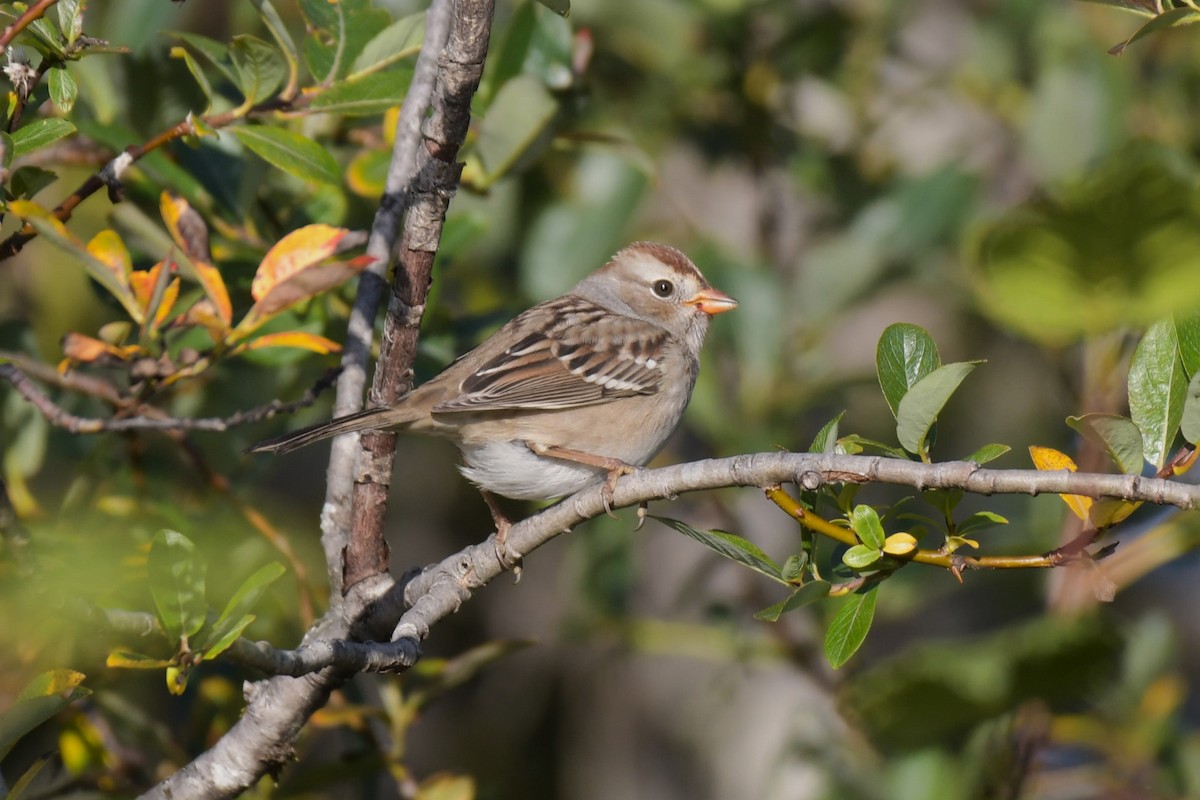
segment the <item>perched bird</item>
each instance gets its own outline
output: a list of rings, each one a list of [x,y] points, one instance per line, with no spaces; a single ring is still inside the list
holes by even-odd
[[[682,251],[658,243],[640,242],[628,246],[562,296],[527,309],[439,374],[390,406],[372,408],[260,443],[249,452],[286,452],[332,436],[371,429],[385,429],[442,436],[455,442],[463,454],[462,474],[482,491],[497,525],[497,546],[502,545],[509,525],[488,493],[519,499],[547,500],[567,495],[604,479],[609,497],[618,478],[645,464],[660,450],[681,420],[698,375],[700,351],[711,316],[736,308],[736,300],[712,287]]]

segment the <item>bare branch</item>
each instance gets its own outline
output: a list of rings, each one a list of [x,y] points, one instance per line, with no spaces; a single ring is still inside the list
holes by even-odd
[[[385,190],[371,230],[366,252],[377,259],[362,277],[349,321],[342,359],[343,373],[338,382],[334,416],[349,414],[361,408],[366,380],[366,367],[374,331],[374,321],[383,298],[386,276],[393,262],[396,240],[412,189],[420,145],[420,130],[432,97],[439,60],[449,34],[453,0],[434,0],[426,14],[426,31],[412,81],[400,111],[392,157],[385,183]],[[332,603],[336,606],[342,593],[343,554],[349,539],[355,462],[359,449],[353,437],[337,437],[333,442],[327,474],[326,503],[321,522],[322,539],[329,575]]]
[[[224,418],[176,418],[158,415],[157,410],[144,405],[137,410],[143,415],[107,419],[87,418],[71,414],[56,404],[26,375],[13,364],[0,364],[0,379],[6,380],[52,424],[74,434],[91,434],[115,431],[144,430],[173,431],[225,431],[233,427],[262,421],[280,414],[289,414],[313,404],[319,396],[334,383],[340,368],[331,369],[298,399],[287,403],[277,400],[256,408],[242,411]]]
[[[38,0],[30,6],[13,22],[0,31],[0,51],[4,51],[18,34],[36,20],[43,16],[46,11],[58,1],[56,0]]]

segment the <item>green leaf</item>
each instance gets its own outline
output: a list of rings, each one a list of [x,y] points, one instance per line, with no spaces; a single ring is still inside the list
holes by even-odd
[[[0,131],[0,144],[3,148],[3,156],[0,163],[7,170],[11,165],[15,149],[15,145],[11,135],[4,131]]]
[[[239,81],[238,74],[234,68],[229,46],[203,35],[183,32],[169,32],[171,36],[183,42],[202,55],[214,66],[232,83],[237,85]]]
[[[39,192],[56,181],[58,176],[55,172],[35,166],[25,166],[19,168],[11,173],[9,188],[12,198],[32,198]]]
[[[66,120],[55,118],[45,118],[36,120],[24,126],[11,134],[13,143],[13,153],[14,157],[22,156],[52,143],[75,132],[75,126]]]
[[[852,529],[863,544],[875,549],[883,548],[886,537],[880,519],[874,508],[868,505],[859,504],[853,510],[850,517]]]
[[[57,753],[43,755],[37,758],[13,785],[4,800],[20,800],[25,794],[31,784],[46,765],[57,758]]]
[[[828,422],[817,432],[807,452],[828,454],[834,452],[837,444],[839,422],[847,412],[843,411]]]
[[[1156,31],[1179,26],[1193,24],[1200,22],[1200,12],[1186,6],[1165,11],[1144,24],[1127,40],[1111,48],[1109,52],[1114,55],[1121,55],[1130,44]]]
[[[570,0],[537,0],[543,5],[555,13],[563,17],[569,16],[570,10]]]
[[[382,72],[372,73],[352,81],[343,81],[332,85],[315,96],[310,108],[313,112],[336,113],[347,116],[362,116],[379,114],[402,103],[412,81],[412,69],[408,66]]]
[[[1200,313],[1191,313],[1177,318],[1176,325],[1180,353],[1186,375],[1194,375],[1200,371]]]
[[[654,519],[696,540],[725,557],[742,564],[757,572],[782,583],[787,583],[776,563],[757,546],[736,534],[720,531],[701,531],[683,522],[669,518],[652,515]]]
[[[1102,445],[1117,467],[1126,474],[1140,475],[1144,467],[1142,434],[1131,419],[1118,415],[1093,413],[1080,416],[1069,416],[1066,420],[1068,426]]]
[[[216,632],[214,628],[214,635],[210,637],[201,648],[204,660],[213,660],[230,647],[241,635],[244,631],[256,618],[254,614],[247,614],[239,619],[228,622],[222,629],[220,635],[216,637]]]
[[[1181,421],[1181,428],[1184,438],[1190,443],[1195,444],[1200,442],[1200,371],[1197,371],[1193,376],[1187,388]]]
[[[865,451],[874,451],[887,456],[906,460],[910,457],[905,451],[887,444],[863,437],[857,434],[851,434],[838,440],[837,444],[849,455],[855,455]]]
[[[991,461],[1003,455],[1011,450],[1009,446],[997,443],[991,443],[983,446],[963,460],[982,465]]]
[[[185,65],[204,95],[206,104],[205,113],[211,108],[213,97],[213,91],[207,77],[190,52],[185,47],[172,47],[170,51],[171,57],[183,60]]]
[[[936,344],[928,333],[921,327],[908,323],[896,323],[885,329],[878,342],[876,357],[877,376],[883,393],[894,416],[898,415],[900,402],[909,390],[922,379],[939,367],[941,363]]]
[[[308,23],[309,35],[303,42],[302,50],[310,71],[320,82],[344,78],[368,42],[393,21],[385,10],[373,8],[367,0],[341,0],[333,4],[327,0],[301,0],[299,5]]]
[[[204,625],[207,608],[205,597],[205,581],[206,565],[197,557],[194,544],[185,536],[177,532],[164,529],[155,534],[148,560],[148,573],[150,589],[163,627],[171,639],[177,640],[194,635]]]
[[[51,100],[60,112],[66,113],[70,112],[77,98],[78,92],[77,84],[65,67],[57,66],[49,69],[48,82],[48,88]]]
[[[251,0],[259,12],[261,18],[275,40],[285,61],[288,75],[289,86],[294,89],[298,80],[299,60],[300,56],[296,46],[287,29],[286,25],[272,4],[267,0]]]
[[[485,170],[487,183],[492,182],[512,169],[521,156],[528,152],[545,132],[558,111],[558,103],[535,76],[521,75],[506,83],[499,91],[480,124],[476,149]]]
[[[865,570],[876,564],[881,558],[883,554],[881,549],[863,544],[850,547],[842,556],[842,560],[845,565],[855,570]]]
[[[236,78],[236,82],[244,97],[247,106],[269,98],[282,84],[287,74],[287,66],[279,49],[272,44],[253,36],[242,34],[234,37],[229,51]]]
[[[91,694],[89,690],[80,685],[84,675],[70,670],[54,670],[40,675],[22,690],[14,704],[0,715],[0,761],[5,758],[19,739],[50,718],[60,710],[76,700]]]
[[[862,592],[851,595],[832,620],[825,639],[825,651],[826,657],[832,667],[837,669],[844,665],[860,647],[868,634],[874,617],[876,602],[877,584]]]
[[[357,76],[376,72],[419,52],[424,35],[425,12],[418,12],[401,18],[385,28],[367,43],[356,59],[350,71],[351,78]]]
[[[336,161],[323,147],[310,139],[286,129],[263,125],[232,127],[230,132],[249,149],[276,167],[304,180],[339,185],[341,181],[341,173]]]
[[[763,621],[774,622],[785,613],[807,606],[828,596],[831,584],[825,581],[817,580],[806,584],[798,588],[794,593],[784,600],[754,614],[755,618]]]
[[[58,0],[56,5],[57,23],[63,38],[68,45],[74,44],[82,33],[83,27],[83,0]]]
[[[1179,355],[1179,341],[1173,320],[1166,319],[1152,325],[1135,349],[1130,366],[1128,378],[1129,402],[1132,420],[1141,432],[1145,459],[1157,468],[1162,466],[1180,425],[1187,385]]]
[[[266,589],[275,581],[285,573],[285,568],[276,561],[262,567],[246,579],[227,604],[221,615],[213,625],[201,646],[206,658],[212,658],[228,647],[254,618],[250,612]],[[230,637],[230,632],[236,629],[236,633]]]
[[[917,381],[900,400],[896,411],[898,440],[905,449],[924,457],[926,453],[926,437],[945,404],[964,379],[980,361],[970,362],[959,362],[939,367]]]
[[[1001,525],[1009,524],[1008,519],[999,514],[988,511],[981,511],[972,514],[955,527],[959,536],[963,536],[974,531],[978,531]]]

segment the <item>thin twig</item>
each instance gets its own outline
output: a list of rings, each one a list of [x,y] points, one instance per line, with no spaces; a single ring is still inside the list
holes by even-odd
[[[260,407],[236,412],[228,417],[214,418],[181,418],[150,416],[133,416],[103,419],[82,417],[69,413],[56,404],[26,375],[13,364],[0,364],[0,379],[6,380],[52,424],[75,434],[91,434],[114,431],[146,430],[169,431],[225,431],[233,427],[259,422],[281,414],[289,414],[312,405],[323,392],[332,386],[340,370],[336,368],[329,370],[297,400],[285,403],[277,399]],[[136,410],[144,414],[147,407],[141,407]]]
[[[47,10],[57,2],[57,0],[38,0],[34,4],[0,32],[0,51],[6,49],[15,37],[32,23],[44,15]]]

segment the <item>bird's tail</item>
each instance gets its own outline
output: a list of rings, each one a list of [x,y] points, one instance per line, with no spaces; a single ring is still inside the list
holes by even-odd
[[[397,414],[398,409],[383,406],[364,410],[260,442],[247,449],[247,453],[269,452],[283,454],[319,441],[342,434],[388,427],[411,421],[407,416]]]

